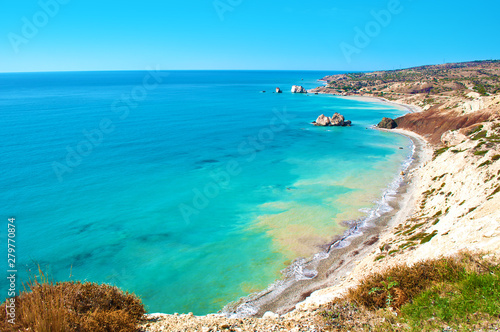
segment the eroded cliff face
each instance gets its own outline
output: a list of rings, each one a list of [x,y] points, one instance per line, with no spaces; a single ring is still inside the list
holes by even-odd
[[[434,107],[426,111],[408,114],[395,120],[399,128],[414,132],[426,138],[430,144],[438,145],[442,143],[441,138],[445,132],[470,127],[483,122],[498,118],[498,113],[490,109],[485,109],[477,111],[473,113],[465,114],[455,111],[444,110],[440,107]]]

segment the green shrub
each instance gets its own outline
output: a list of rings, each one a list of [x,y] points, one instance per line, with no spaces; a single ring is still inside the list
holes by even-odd
[[[497,321],[500,308],[500,285],[499,270],[496,266],[490,273],[479,273],[475,272],[462,274],[457,282],[451,283],[439,283],[415,297],[411,303],[405,305],[401,308],[401,312],[405,321],[414,329],[431,328],[451,324],[457,329],[464,324],[474,324],[481,320]],[[431,322],[433,322],[431,326],[427,325]]]
[[[441,154],[445,152],[450,148],[448,147],[444,147],[439,149],[438,149],[434,151],[434,158],[435,158]]]
[[[425,236],[421,238],[420,244],[423,244],[429,242],[436,234],[437,236],[437,232],[436,230],[429,234],[426,234]]]
[[[490,162],[492,161],[487,160],[489,161],[486,161],[482,163],[479,165],[478,164],[478,168],[481,167],[486,166],[492,163]]]
[[[467,136],[471,135],[482,130],[483,129],[483,125],[480,125],[476,127],[467,133]]]
[[[474,155],[479,156],[483,156],[489,151],[485,150],[483,151],[474,151]]]
[[[478,140],[482,138],[485,138],[487,135],[487,131],[485,130],[483,130],[481,131],[475,135],[470,139],[474,140]]]
[[[356,287],[351,289],[346,297],[337,299],[330,303],[320,315],[324,330],[329,331],[446,331],[452,330],[467,331],[480,331],[498,330],[500,323],[498,319],[500,308],[500,268],[497,263],[484,259],[484,253],[471,254],[465,251],[452,257],[424,261],[410,266],[402,265],[391,268],[381,273],[368,276]],[[383,309],[391,306],[391,310]]]
[[[425,288],[430,286],[434,282],[438,282],[449,281],[457,279],[464,270],[463,266],[456,260],[450,258],[439,260],[429,260],[418,263],[409,268],[407,265],[402,265],[391,268],[382,273],[377,273],[372,275],[361,282],[360,285],[349,290],[347,297],[348,300],[357,304],[371,309],[382,308],[386,307],[387,299],[389,291],[393,302],[391,303],[393,307],[399,308],[409,300],[421,292]],[[392,281],[399,283],[398,285],[384,292],[379,292],[376,294],[368,294],[373,288],[384,288],[384,284],[390,277]]]

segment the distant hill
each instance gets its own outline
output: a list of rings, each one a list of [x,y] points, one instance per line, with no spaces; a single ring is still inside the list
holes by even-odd
[[[334,90],[338,93],[359,93],[396,98],[402,94],[408,94],[427,93],[431,95],[449,95],[453,92],[458,92],[468,89],[474,90],[483,95],[500,93],[500,60],[491,60],[487,61],[479,61],[423,66],[406,69],[365,73],[355,73],[327,76],[322,79],[328,83],[327,88]]]
[[[353,73],[327,76],[322,79],[328,85],[311,90],[310,92],[346,95],[357,95],[383,98],[395,102],[418,106],[426,112],[410,114],[396,120],[400,128],[412,130],[424,136],[433,144],[439,144],[442,136],[446,131],[466,128],[475,124],[500,118],[500,60],[489,60],[424,66],[405,69],[364,73]]]

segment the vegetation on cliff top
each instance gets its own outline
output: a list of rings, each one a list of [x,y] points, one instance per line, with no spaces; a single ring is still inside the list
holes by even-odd
[[[88,282],[63,282],[57,283],[49,282],[40,270],[40,281],[36,278],[25,286],[25,290],[15,297],[15,320],[9,322],[7,305],[5,301],[0,307],[0,331],[72,332],[110,332],[114,331],[129,332],[137,331],[137,325],[145,313],[144,307],[141,300],[132,294],[126,293],[115,287],[104,284],[100,285]]]
[[[484,95],[500,93],[500,60],[493,60],[489,61],[481,61],[425,66],[389,71],[381,71],[366,73],[353,73],[329,76],[323,79],[328,82],[328,88],[341,92],[362,92],[380,96],[397,98],[398,95],[424,93],[429,95],[427,102],[432,103],[432,95],[442,95],[450,92],[459,94],[469,89]]]
[[[350,290],[345,298],[336,300],[321,313],[325,330],[343,331],[352,330],[393,331],[429,331],[453,328],[461,331],[482,328],[500,328],[500,267],[497,262],[493,262],[487,259],[488,255],[463,252],[454,257],[421,262],[412,266],[402,265],[394,267],[382,273],[369,276],[356,287]]]
[[[485,122],[500,119],[500,60],[491,60],[417,67],[413,68],[389,71],[383,71],[334,75],[322,79],[328,83],[328,87],[320,87],[312,91],[327,93],[382,97],[386,99],[421,107],[425,112],[412,113],[395,119],[398,128],[412,131],[425,137],[432,144],[441,144],[442,135],[447,131],[470,127]]]

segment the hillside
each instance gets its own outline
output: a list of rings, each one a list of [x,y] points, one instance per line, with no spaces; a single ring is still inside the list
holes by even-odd
[[[323,78],[327,85],[309,91],[316,93],[326,93],[342,95],[367,96],[381,98],[398,103],[413,105],[427,112],[410,114],[396,120],[399,128],[411,130],[423,136],[432,144],[441,144],[441,135],[447,131],[465,128],[486,121],[500,118],[500,61],[494,61],[480,61],[417,67],[407,69],[366,73],[356,73],[328,76]]]

